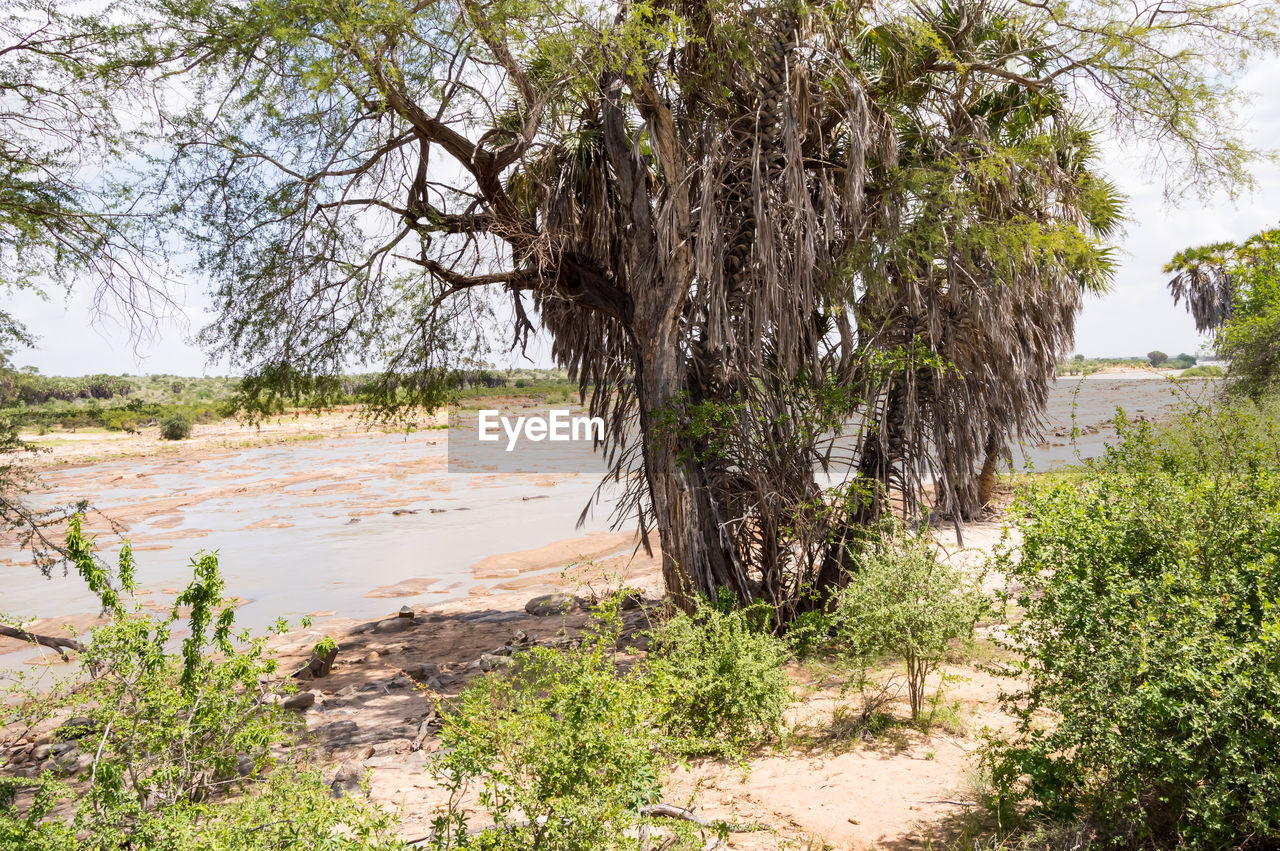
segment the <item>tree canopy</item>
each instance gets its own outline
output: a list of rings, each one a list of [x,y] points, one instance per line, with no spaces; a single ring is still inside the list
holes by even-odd
[[[1097,135],[1105,126],[1149,142],[1189,186],[1239,178],[1250,154],[1236,138],[1230,80],[1248,49],[1274,47],[1272,7],[1184,2],[1141,8],[1094,0],[1058,4],[938,3],[927,5],[647,3],[608,8],[562,2],[262,2],[219,5],[167,0],[154,6],[165,25],[159,62],[184,69],[188,108],[167,117],[174,156],[164,159],[155,190],[171,200],[217,294],[220,317],[204,340],[251,370],[249,401],[307,397],[351,361],[383,365],[380,410],[441,401],[448,369],[486,352],[495,322],[518,344],[541,332],[611,425],[606,448],[629,491],[621,510],[660,531],[670,588],[795,602],[811,587],[836,582],[846,548],[896,493],[910,508],[933,478],[940,508],[958,517],[972,512],[982,492],[974,468],[1000,455],[1010,438],[1034,433],[1057,357],[1069,346],[1082,293],[1106,286],[1121,200],[1096,167]],[[840,458],[825,437],[837,423],[862,434]],[[819,485],[823,464],[843,486]]]
[[[661,533],[666,581],[676,595],[721,589],[799,607],[809,590],[838,583],[849,549],[894,499],[914,511],[932,479],[936,508],[960,521],[980,509],[995,463],[1011,439],[1035,434],[1056,360],[1069,347],[1082,294],[1106,287],[1123,202],[1097,166],[1099,138],[1112,131],[1155,147],[1157,160],[1182,188],[1240,182],[1252,153],[1238,139],[1233,82],[1252,52],[1276,47],[1273,4],[1179,0],[1142,7],[1106,0],[1043,3],[954,0],[925,4],[650,2],[604,7],[567,0],[232,0],[124,0],[98,19],[57,19],[121,53],[80,67],[70,41],[43,75],[87,86],[84,140],[45,152],[52,165],[94,145],[118,153],[122,123],[114,98],[136,78],[149,84],[153,111],[129,119],[155,142],[129,151],[145,178],[121,196],[90,182],[62,198],[67,210],[86,210],[122,242],[85,243],[84,257],[126,257],[88,247],[137,244],[116,200],[145,203],[197,259],[195,272],[212,285],[219,315],[201,339],[247,371],[244,404],[323,403],[336,377],[354,365],[382,370],[368,395],[375,415],[445,400],[452,368],[475,366],[491,348],[542,334],[611,426],[604,447],[627,491],[618,511]]]
[[[1216,354],[1230,361],[1226,385],[1228,392],[1257,399],[1275,389],[1280,382],[1280,229],[1266,229],[1238,243],[1226,242],[1185,249],[1177,254],[1164,268],[1165,273],[1174,273],[1168,286],[1176,302],[1184,301],[1199,330],[1213,332]]]

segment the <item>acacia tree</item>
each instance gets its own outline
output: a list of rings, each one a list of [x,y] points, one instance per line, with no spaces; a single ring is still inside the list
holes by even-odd
[[[845,547],[894,484],[911,493],[928,467],[956,482],[1035,414],[1041,356],[1068,338],[1082,282],[1096,279],[1103,222],[1086,203],[1087,146],[1065,129],[1103,112],[1182,151],[1192,177],[1238,172],[1246,158],[1224,119],[1233,99],[1206,66],[1216,50],[1270,39],[1268,12],[1250,22],[1248,7],[1180,1],[1130,13],[1109,2],[1017,5],[992,15],[973,2],[940,17],[921,7],[663,2],[594,7],[567,2],[266,0],[218,5],[156,0],[165,67],[184,68],[189,110],[165,118],[177,155],[161,164],[158,191],[173,199],[217,296],[220,318],[205,334],[210,345],[252,369],[248,401],[265,405],[282,396],[323,398],[334,377],[353,360],[386,367],[373,398],[379,407],[441,402],[450,365],[484,349],[488,324],[502,315],[518,343],[539,329],[611,426],[606,448],[618,469],[642,472],[624,505],[661,534],[664,578],[674,595],[728,588],[741,598],[794,599],[808,587],[836,583]],[[871,434],[839,466],[853,474],[832,494],[813,473],[832,453],[818,448],[820,426],[855,421]],[[1034,37],[969,39],[968,18],[1030,23]],[[1035,355],[980,390],[995,357]],[[1008,319],[947,345],[994,304]],[[952,420],[977,399],[984,422],[963,429]],[[929,385],[934,399],[927,418],[917,416],[914,387]],[[944,360],[970,350],[960,373],[948,378]]]
[[[140,333],[167,305],[163,256],[147,224],[155,220],[140,212],[123,174],[118,173],[119,157],[139,138],[127,112],[144,94],[143,71],[151,66],[150,50],[138,37],[147,28],[143,18],[127,15],[118,3],[99,4],[78,14],[53,0],[0,0],[0,293],[10,296],[23,292],[46,296],[52,288],[88,287],[98,309],[115,310]],[[20,459],[34,448],[20,440],[12,421],[0,415],[0,532],[14,532],[45,573],[60,560],[60,546],[45,530],[86,507],[82,504],[49,510],[36,509],[23,497],[38,482]],[[13,346],[33,345],[34,339],[7,299],[0,306],[0,385],[7,383]]]

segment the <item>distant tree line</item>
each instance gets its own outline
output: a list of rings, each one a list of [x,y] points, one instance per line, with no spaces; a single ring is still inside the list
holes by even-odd
[[[125,377],[102,374],[80,377],[50,377],[26,370],[0,369],[0,406],[8,406],[16,404],[38,405],[53,401],[73,401],[79,399],[109,400],[118,397],[127,397],[135,389],[133,383]]]

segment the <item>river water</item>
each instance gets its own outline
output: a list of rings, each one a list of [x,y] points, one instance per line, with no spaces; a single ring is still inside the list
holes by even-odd
[[[594,493],[598,478],[589,474],[512,475],[489,471],[450,474],[441,432],[424,431],[409,435],[369,434],[206,453],[190,458],[123,459],[50,471],[43,476],[49,504],[86,498],[118,523],[135,548],[144,600],[161,611],[189,578],[189,558],[199,550],[217,551],[229,593],[244,599],[238,623],[260,629],[280,617],[333,613],[356,618],[377,617],[404,604],[423,605],[503,588],[511,576],[555,572],[578,558],[630,552],[635,544],[623,536],[608,535],[610,504],[599,503],[579,528],[577,518]],[[1114,432],[1107,424],[1119,404],[1131,417],[1160,418],[1186,394],[1201,395],[1207,383],[1096,377],[1057,385],[1048,408],[1046,441],[1014,453],[1017,460],[1042,470],[1099,454]],[[40,577],[22,552],[0,549],[0,613],[19,618],[93,613],[94,602],[77,576]],[[546,548],[545,556],[518,562],[514,569],[475,570],[489,556]],[[113,554],[121,540],[99,519],[94,521],[104,553]],[[30,652],[0,643],[0,668],[30,656]],[[1076,426],[1091,431],[1074,444],[1068,438],[1074,410]]]

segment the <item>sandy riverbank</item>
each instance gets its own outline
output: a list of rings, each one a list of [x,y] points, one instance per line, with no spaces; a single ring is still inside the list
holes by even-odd
[[[526,565],[559,562],[564,569],[532,588],[495,591],[445,603],[413,607],[412,617],[401,617],[393,608],[373,619],[336,618],[274,639],[270,644],[283,672],[302,668],[319,638],[332,636],[341,648],[330,676],[299,684],[312,697],[301,713],[318,756],[331,775],[367,770],[370,800],[398,813],[405,838],[428,834],[433,813],[448,797],[426,768],[438,747],[436,706],[507,657],[512,648],[557,642],[581,633],[591,616],[583,605],[564,615],[534,616],[524,608],[533,591],[559,591],[587,601],[622,585],[642,590],[646,604],[624,614],[629,634],[637,636],[661,610],[662,590],[659,557],[639,551],[578,565],[570,554],[580,546],[566,541],[558,547],[505,555],[500,563]],[[974,759],[983,729],[1007,729],[1011,721],[999,710],[998,693],[1006,684],[958,657],[944,672],[950,679],[944,695],[950,721],[925,733],[904,725],[874,739],[848,735],[841,719],[858,696],[844,694],[835,671],[795,664],[789,668],[796,700],[787,712],[788,735],[782,744],[753,753],[746,766],[700,758],[673,770],[665,785],[665,800],[693,807],[705,818],[768,824],[772,830],[731,835],[727,848],[756,851],[812,842],[831,849],[912,848],[945,838],[965,814]],[[950,530],[940,531],[937,540],[958,561],[977,569],[1002,532],[999,521],[968,526],[965,551],[958,550]],[[909,710],[898,700],[889,710],[905,719]],[[629,654],[643,654],[643,642],[635,640]]]
[[[333,616],[270,641],[282,673],[300,669],[321,637],[333,637],[341,648],[330,676],[300,684],[310,700],[301,713],[316,753],[329,775],[367,770],[369,799],[398,813],[405,838],[426,835],[434,811],[448,800],[445,790],[426,771],[432,754],[439,748],[436,706],[507,656],[513,647],[554,643],[579,634],[591,619],[586,602],[621,586],[641,590],[645,604],[624,614],[629,633],[637,637],[661,611],[662,587],[659,554],[647,554],[628,537],[596,535],[485,559],[476,571],[517,572],[510,585],[444,603],[412,606],[412,616],[402,617],[390,600],[383,616],[366,619]],[[1010,720],[1000,712],[997,698],[1003,683],[959,659],[944,672],[951,679],[945,698],[952,721],[927,733],[903,726],[884,736],[866,740],[841,732],[845,709],[858,698],[844,695],[835,672],[801,665],[790,666],[796,700],[787,713],[788,736],[781,745],[752,753],[746,768],[720,760],[698,759],[675,769],[666,781],[665,800],[695,806],[702,817],[770,825],[770,831],[732,835],[726,848],[759,851],[794,843],[819,842],[832,849],[909,848],[946,836],[967,809],[956,802],[971,798],[968,780],[982,729],[1006,729]],[[969,525],[964,550],[957,549],[950,529],[938,532],[939,543],[957,561],[978,569],[1002,532],[998,521]],[[534,592],[563,592],[585,602],[564,615],[534,616],[524,606]],[[43,731],[11,729],[0,735],[0,763],[16,744]],[[46,677],[68,669],[65,664],[50,664]],[[899,701],[890,710],[906,718],[908,708]],[[18,765],[20,774],[36,767]],[[91,627],[92,618],[75,626]]]

